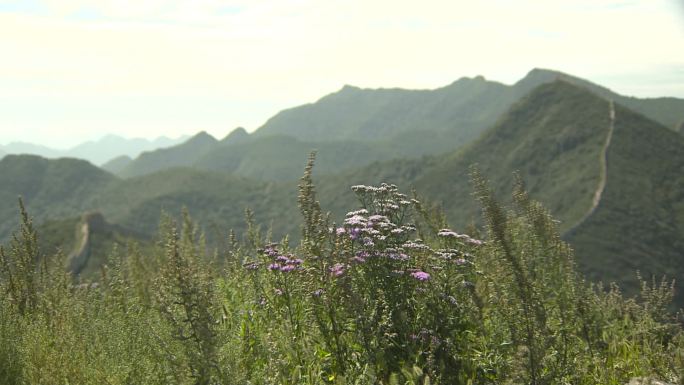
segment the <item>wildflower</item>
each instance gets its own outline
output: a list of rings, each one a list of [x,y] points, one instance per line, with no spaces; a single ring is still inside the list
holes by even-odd
[[[365,209],[360,209],[360,210],[349,212],[346,215],[346,217],[361,216],[369,214],[367,213],[369,212]]]
[[[426,281],[430,279],[430,274],[427,273],[422,271],[416,271],[411,273],[411,275],[416,279],[420,281]]]
[[[421,250],[427,250],[431,249],[426,245],[424,244],[419,240],[415,240],[417,241],[410,241],[403,244],[403,247],[408,249]]]
[[[332,267],[330,268],[330,272],[331,272],[333,276],[338,277],[344,274],[345,272],[345,265],[341,263],[337,263]]]
[[[366,218],[360,215],[354,215],[345,219],[344,222],[345,225],[354,226],[365,226],[367,221]]]
[[[342,227],[340,227],[336,229],[336,233],[338,236],[343,234],[347,231]]]
[[[280,267],[280,271],[285,272],[289,272],[295,269],[296,267],[294,265],[288,264]]]
[[[274,271],[274,270],[278,270],[280,269],[280,265],[276,263],[273,263],[268,266],[268,269]]]
[[[369,256],[369,254],[365,251],[358,251],[354,257],[351,259],[355,262],[362,263],[364,263]]]
[[[259,267],[259,263],[257,262],[252,262],[244,265],[245,269],[250,270],[257,270]]]
[[[484,242],[480,240],[468,237],[469,238],[465,241],[473,245],[478,246],[482,245]]]
[[[279,296],[283,294],[283,291],[281,289],[277,288],[275,289],[274,290],[275,294]]]
[[[407,254],[399,252],[400,253],[389,253],[388,256],[389,258],[394,260],[405,261],[411,258],[407,255]]]
[[[387,222],[388,220],[389,219],[385,216],[375,214],[377,215],[373,215],[368,218],[368,221],[375,222]]]
[[[267,256],[274,257],[278,255],[278,253],[275,247],[277,245],[275,244],[270,244],[266,246],[263,251]]]
[[[312,295],[315,297],[320,297],[323,293],[324,292],[323,289],[318,289],[314,291],[313,290]]]
[[[461,235],[449,229],[442,229],[436,234],[439,236],[445,238],[457,238]]]

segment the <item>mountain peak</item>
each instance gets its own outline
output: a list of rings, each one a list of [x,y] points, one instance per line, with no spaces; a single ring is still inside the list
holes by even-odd
[[[518,81],[515,85],[528,83],[529,84],[537,84],[549,82],[553,81],[560,78],[569,78],[569,75],[558,71],[548,69],[538,68],[534,68],[528,72],[525,77]]]
[[[345,84],[341,89],[339,92],[349,92],[358,91],[362,89],[356,86]]]
[[[244,127],[237,127],[228,134],[222,141],[224,143],[234,143],[241,142],[249,138],[249,134]]]
[[[217,139],[212,136],[205,131],[201,131],[189,139],[186,143],[213,143],[217,142]]]

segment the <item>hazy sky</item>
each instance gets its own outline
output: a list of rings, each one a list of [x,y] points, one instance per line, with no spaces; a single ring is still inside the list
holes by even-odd
[[[63,148],[110,133],[131,137],[177,136],[205,130],[220,138],[239,125],[252,131],[281,109],[309,102],[349,84],[365,87],[433,88],[449,84],[460,77],[480,75],[511,84],[535,67],[556,69],[597,82],[626,95],[684,97],[684,7],[681,0],[518,0],[512,1],[286,0],[94,0],[0,0],[0,145],[19,139]]]

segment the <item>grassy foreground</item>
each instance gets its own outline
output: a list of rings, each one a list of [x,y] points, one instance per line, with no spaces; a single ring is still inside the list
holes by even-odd
[[[616,287],[603,288],[586,283],[576,272],[571,248],[560,239],[556,223],[538,203],[531,201],[519,182],[510,210],[499,206],[480,175],[473,173],[474,189],[483,209],[486,226],[481,232],[474,228],[458,232],[449,229],[441,214],[418,200],[399,193],[394,185],[353,186],[361,204],[337,225],[320,209],[311,177],[313,156],[300,185],[299,207],[304,220],[300,243],[274,242],[255,225],[248,211],[248,230],[243,238],[230,233],[228,250],[209,252],[188,214],[180,225],[163,218],[158,249],[147,256],[128,247],[126,256],[115,249],[97,284],[77,283],[64,271],[63,257],[41,255],[32,222],[21,206],[22,223],[12,242],[0,251],[0,384],[623,384],[633,377],[648,376],[676,383],[684,382],[684,337],[679,320],[667,310],[673,289],[669,283],[644,283],[640,298],[625,299]]]

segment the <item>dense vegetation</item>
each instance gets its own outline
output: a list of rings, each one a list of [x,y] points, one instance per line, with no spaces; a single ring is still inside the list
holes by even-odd
[[[131,246],[125,252],[114,250],[97,284],[77,283],[64,269],[64,256],[43,254],[30,219],[21,205],[21,226],[11,242],[0,251],[0,378],[6,384],[64,383],[75,384],[378,384],[485,384],[489,383],[570,384],[623,384],[632,377],[651,376],[676,383],[684,378],[684,335],[676,318],[665,309],[673,293],[670,284],[644,284],[640,299],[625,299],[616,287],[606,289],[588,284],[576,273],[571,248],[560,239],[556,223],[541,205],[531,200],[518,182],[510,211],[502,208],[477,172],[472,173],[476,194],[482,206],[486,225],[482,232],[473,227],[463,234],[449,229],[442,214],[416,197],[400,194],[394,185],[353,186],[361,206],[347,214],[342,224],[333,224],[320,207],[311,176],[313,157],[299,186],[299,208],[303,223],[299,243],[275,242],[247,216],[248,228],[243,238],[230,233],[226,249],[211,251],[186,212],[179,224],[166,216],[156,249],[144,253]]]

